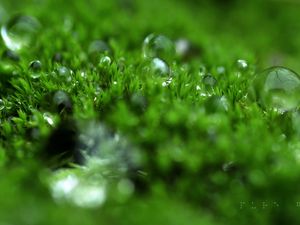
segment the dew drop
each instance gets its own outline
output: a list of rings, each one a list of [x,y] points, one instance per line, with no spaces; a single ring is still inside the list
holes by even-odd
[[[166,61],[169,61],[173,59],[175,55],[175,48],[174,44],[170,39],[163,35],[159,35],[151,34],[144,39],[142,50],[144,59],[145,58],[160,58]]]
[[[216,70],[219,75],[221,75],[225,74],[226,70],[225,67],[221,66],[219,66],[219,68],[218,66]]]
[[[242,70],[246,70],[248,68],[248,64],[246,60],[242,59],[238,59],[236,63],[238,68],[238,69]]]
[[[215,79],[212,75],[208,74],[204,76],[203,75],[202,81],[204,85],[208,87],[212,87],[216,85],[217,82],[216,77]]]
[[[72,112],[72,103],[70,98],[66,92],[62,91],[57,91],[56,93],[55,91],[53,98],[53,102],[59,113],[61,113],[63,111]]]
[[[207,72],[207,70],[205,66],[203,65],[202,64],[199,68],[199,76],[204,76]]]
[[[291,70],[287,68],[283,67],[271,67],[256,75],[253,81],[253,84],[249,91],[250,97],[258,101],[258,102],[262,107],[272,109],[281,113],[294,109],[299,105],[300,101],[299,95],[300,93],[300,78],[298,74]]]
[[[62,77],[66,77],[65,78],[67,82],[71,82],[72,81],[72,77],[74,73],[72,70],[64,66],[62,66],[58,68],[57,71],[58,75]]]
[[[36,72],[41,70],[42,66],[41,62],[39,60],[36,60],[32,61],[29,65],[29,67],[31,70]]]
[[[97,63],[99,62],[99,58],[104,55],[109,55],[113,52],[112,51],[108,44],[105,42],[101,40],[96,40],[92,42],[91,42],[88,48],[88,54],[90,59],[93,63]]]
[[[3,41],[7,48],[14,51],[18,51],[25,47],[30,47],[35,41],[37,37],[39,31],[41,27],[41,25],[37,19],[33,17],[24,15],[18,15],[16,16],[11,18],[1,29],[1,34]]]
[[[40,72],[42,68],[42,65],[40,61],[39,60],[35,60],[33,61],[29,64],[30,76],[34,79],[36,79],[40,77]]]
[[[112,62],[111,58],[108,56],[104,56],[100,58],[99,67],[105,67],[103,68],[110,66]]]

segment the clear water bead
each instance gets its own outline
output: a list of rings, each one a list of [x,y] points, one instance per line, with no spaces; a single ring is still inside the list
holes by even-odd
[[[160,58],[166,61],[169,61],[173,59],[175,55],[175,46],[173,42],[170,39],[163,35],[160,35],[150,34],[144,40],[142,49],[144,58]]]
[[[252,88],[250,90],[250,96],[257,100],[260,105],[265,108],[273,109],[282,113],[283,112],[288,111],[294,109],[299,105],[300,101],[300,79],[299,75],[295,72],[287,68],[283,67],[272,67],[265,70],[261,73],[256,76],[253,82]]]
[[[11,18],[1,29],[1,36],[6,47],[14,51],[20,51],[22,48],[27,47],[34,43],[35,40],[41,27],[41,25],[37,19],[33,17],[24,15],[18,15],[16,16]]]

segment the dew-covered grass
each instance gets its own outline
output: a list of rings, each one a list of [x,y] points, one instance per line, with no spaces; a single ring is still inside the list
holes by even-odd
[[[300,4],[296,1],[275,0],[259,1],[218,0],[210,1],[132,0],[92,1],[23,0],[17,1],[1,0],[0,6],[1,41],[0,50],[0,225],[31,224],[125,224],[175,224],[206,225],[229,224],[299,224],[300,196],[300,115],[299,111],[300,83],[300,26],[299,22]]]

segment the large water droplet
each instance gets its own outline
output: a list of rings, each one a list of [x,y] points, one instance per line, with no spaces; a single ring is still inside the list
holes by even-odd
[[[5,45],[10,49],[14,51],[18,51],[22,49],[24,47],[28,47],[32,44],[33,44],[36,39],[41,26],[39,22],[36,18],[30,16],[22,15],[17,15],[9,20],[1,29],[1,35]]]
[[[291,110],[295,108],[299,105],[300,101],[300,78],[298,74],[291,70],[287,68],[281,67],[272,67],[265,70],[261,73],[256,76],[253,82],[253,86],[250,89],[250,96],[257,100],[262,107],[266,108],[270,108],[280,112],[281,113]]]
[[[160,58],[166,61],[169,61],[173,59],[175,55],[175,48],[174,44],[170,39],[165,36],[161,35],[149,34],[145,39],[143,43],[143,47],[142,49],[144,58]]]

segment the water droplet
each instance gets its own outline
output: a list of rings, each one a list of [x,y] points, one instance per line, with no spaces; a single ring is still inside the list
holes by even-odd
[[[225,74],[226,70],[225,67],[221,66],[218,66],[220,67],[216,67],[218,68],[216,69],[218,74],[221,75]]]
[[[105,42],[101,40],[96,40],[92,42],[91,42],[88,48],[88,54],[90,59],[93,63],[97,63],[99,62],[99,58],[104,55],[109,55],[113,52],[112,51],[108,44]]]
[[[41,70],[42,66],[41,62],[39,60],[36,60],[32,61],[29,65],[29,67],[31,70],[36,72]]]
[[[35,42],[39,30],[40,30],[41,26],[39,22],[36,18],[30,16],[22,15],[17,15],[9,20],[1,29],[1,35],[5,45],[11,50],[15,51],[19,51],[20,50],[24,47],[28,47]]]
[[[36,60],[32,61],[29,65],[30,75],[33,79],[36,79],[40,77],[40,72],[42,68],[42,65],[40,61],[39,60]]]
[[[298,74],[291,70],[287,68],[281,67],[271,67],[256,75],[254,79],[253,84],[249,91],[250,97],[251,97],[258,101],[261,106],[265,108],[270,108],[281,113],[294,109],[299,105],[300,101],[299,95],[300,93],[300,78]]]
[[[207,72],[207,70],[205,66],[203,65],[199,67],[199,76],[204,76]]]
[[[103,67],[104,68],[110,66],[112,62],[111,58],[108,56],[104,56],[100,58],[99,67]]]
[[[162,60],[158,58],[153,58],[155,59],[152,59],[151,63],[150,67],[151,65],[151,71],[155,72],[154,73],[162,76],[169,75],[170,71],[169,67],[166,62],[165,62]]]
[[[216,85],[217,81],[212,75],[208,74],[204,76],[203,75],[202,81],[204,85],[208,87],[212,87]]]
[[[72,80],[72,79],[74,72],[70,69],[64,66],[62,66],[58,68],[57,71],[58,75],[62,77],[66,77],[65,78],[67,82],[71,82]]]
[[[175,48],[174,44],[170,39],[165,36],[161,35],[150,34],[144,40],[142,49],[144,58],[160,58],[166,61],[169,61],[173,59],[175,55]]]
[[[57,71],[58,71],[58,75],[63,76],[70,76],[70,70],[66,67],[62,66],[60,67],[59,67]]]
[[[246,60],[240,59],[237,60],[237,65],[238,69],[243,70],[247,69],[248,68],[248,64]]]
[[[66,92],[62,91],[56,91],[53,96],[53,103],[57,109],[58,113],[66,112],[68,113],[72,113],[72,104],[71,100],[67,94]]]

